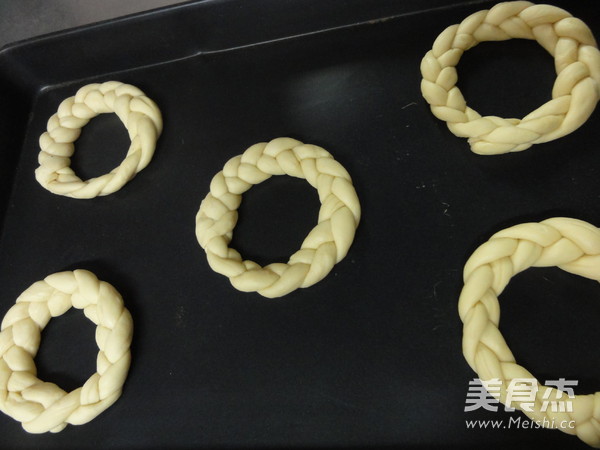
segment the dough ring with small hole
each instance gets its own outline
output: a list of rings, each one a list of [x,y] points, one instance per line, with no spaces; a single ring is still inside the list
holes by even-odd
[[[291,138],[278,138],[266,143],[258,143],[247,149],[244,153],[229,160],[221,171],[211,181],[210,192],[202,202],[196,218],[196,233],[199,244],[205,249],[209,265],[215,271],[228,277],[234,287],[241,291],[250,292],[255,291],[266,297],[280,297],[298,288],[311,286],[325,277],[337,262],[343,259],[351,246],[360,217],[360,204],[348,172],[323,148],[302,143]],[[263,267],[252,261],[244,260],[236,250],[228,247],[238,218],[237,209],[241,202],[241,195],[253,185],[263,182],[272,175],[285,175],[306,179],[310,185],[317,189],[321,205],[318,222],[302,243],[301,249],[292,255],[287,263],[274,263]]]
[[[130,364],[130,347],[133,326],[130,312],[124,307],[121,295],[109,284],[99,280],[93,273],[83,270],[55,273],[35,283],[21,294],[2,320],[0,336],[0,410],[20,422],[25,430],[31,433],[58,432],[65,428],[67,424],[79,425],[89,422],[110,406],[120,397]],[[85,316],[97,325],[95,337],[99,350],[97,361],[97,371],[82,386],[68,393],[55,384],[38,379],[34,359],[40,344],[41,332],[52,317],[60,316],[72,307],[84,310]]]
[[[499,392],[489,392],[505,404],[507,399],[507,388],[513,379],[536,379],[531,373],[517,363],[498,328],[500,315],[499,296],[514,275],[530,267],[543,267],[556,266],[566,271],[594,280],[600,280],[600,230],[589,223],[570,218],[552,218],[538,223],[524,223],[498,232],[476,250],[466,263],[463,274],[464,284],[458,303],[459,315],[464,324],[462,345],[465,358],[482,381],[499,380],[502,384]],[[600,392],[587,395],[578,395],[570,399],[572,411],[555,412],[550,408],[544,408],[544,399],[552,401],[568,397],[562,391],[545,386],[538,382],[534,405],[529,404],[524,408],[522,402],[513,399],[510,406],[522,411],[533,420],[541,424],[547,423],[569,434],[575,434],[588,445],[600,448]]]
[[[432,48],[424,57],[421,63],[422,76],[421,91],[436,117],[446,122],[451,132],[459,137],[467,137],[473,152],[480,154],[498,154],[525,150],[533,144],[547,142],[569,134],[581,126],[590,116],[599,100],[600,90],[600,54],[591,31],[583,22],[560,8],[543,4],[537,5],[524,1],[498,3],[493,8],[473,13],[459,24],[450,26],[437,37]],[[553,87],[551,100],[521,119],[507,119],[494,116],[482,116],[468,106],[456,83],[458,78],[456,67],[463,53],[481,42],[507,40],[513,38],[535,40],[554,57],[557,76]]]
[[[56,114],[51,116],[47,124],[47,131],[42,134],[39,141],[41,151],[38,158],[39,166],[35,172],[36,178],[43,187],[53,193],[70,197],[84,199],[107,195],[117,191],[148,165],[153,156],[157,140],[162,130],[162,117],[157,105],[135,86],[115,81],[110,81],[100,84],[89,84],[79,89],[74,97],[67,98],[60,105]],[[74,143],[79,136],[82,127],[98,114],[115,112],[128,131],[131,144],[123,162],[109,173],[83,181],[75,173],[70,166],[70,158],[74,152]]]

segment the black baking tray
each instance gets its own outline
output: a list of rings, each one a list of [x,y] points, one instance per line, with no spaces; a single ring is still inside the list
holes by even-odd
[[[521,413],[464,412],[468,382],[476,377],[462,357],[457,301],[462,285],[461,270],[470,253],[493,233],[512,224],[566,215],[600,225],[599,144],[598,111],[573,134],[516,154],[486,157],[471,154],[466,140],[455,137],[430,112],[420,93],[419,62],[441,30],[494,2],[358,0],[217,0],[187,3],[8,45],[0,53],[0,287],[0,310],[3,315],[27,286],[53,272],[86,267],[121,291],[135,323],[132,366],[120,400],[92,422],[53,434],[28,435],[15,420],[0,415],[0,445],[9,448],[321,447],[458,448],[588,448],[575,437],[546,429],[467,429],[465,420],[517,418]],[[328,149],[352,174],[364,214],[348,256],[320,283],[275,300],[236,291],[224,277],[212,272],[194,236],[194,217],[212,178],[228,160],[252,144],[286,135]],[[159,104],[164,116],[164,131],[151,164],[116,194],[91,200],[76,200],[49,194],[35,180],[39,137],[60,102],[84,84],[114,79],[136,85]],[[596,283],[551,268],[529,270],[515,277],[503,295],[501,329],[518,361],[542,380],[561,378],[578,380],[577,394],[600,391],[599,328],[600,290]],[[482,113],[519,118],[549,99],[555,75],[552,58],[535,42],[513,40],[482,44],[466,53],[459,64],[459,85],[470,105]],[[286,261],[316,222],[319,204],[316,192],[303,180],[277,176],[245,193],[232,246],[258,262]],[[80,312],[72,311],[48,324],[36,362],[41,378],[71,390],[95,371],[94,327]],[[89,122],[76,144],[73,166],[84,178],[106,173],[120,162],[128,146],[127,134],[115,115],[102,115]],[[600,34],[600,1],[555,1]]]

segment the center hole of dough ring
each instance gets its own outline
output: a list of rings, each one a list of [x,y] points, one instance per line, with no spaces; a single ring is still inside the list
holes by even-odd
[[[530,372],[518,364],[498,328],[500,313],[498,298],[514,275],[530,267],[547,267],[556,266],[568,272],[591,279],[600,281],[600,230],[589,223],[570,218],[552,218],[538,223],[524,223],[498,232],[474,252],[465,265],[463,274],[464,284],[458,303],[459,315],[464,325],[462,347],[466,360],[482,381],[494,381],[494,390],[489,393],[509,406],[521,410],[530,418],[543,426],[557,428],[566,433],[575,434],[587,444],[600,448],[600,393],[570,397],[567,392],[541,384]],[[511,386],[523,379],[534,382],[535,389],[526,398],[509,396]],[[567,404],[561,408],[552,405],[567,400]]]
[[[214,176],[210,185],[210,192],[202,202],[196,218],[196,235],[199,243],[206,252],[209,265],[215,271],[228,277],[235,288],[245,292],[257,292],[266,297],[280,297],[296,289],[310,286],[321,280],[330,272],[334,265],[345,257],[352,243],[360,218],[360,204],[348,172],[325,149],[288,138],[278,138],[266,143],[258,143],[248,148],[244,153],[229,160],[221,172]],[[310,232],[301,245],[301,249],[292,255],[287,263],[275,263],[262,267],[251,260],[243,260],[239,252],[229,247],[238,217],[237,211],[243,195],[252,186],[268,179],[273,175],[288,175],[304,179],[317,190],[321,204],[318,223]]]
[[[70,197],[84,199],[107,195],[117,191],[148,165],[153,156],[158,138],[162,131],[162,117],[157,105],[137,87],[116,81],[110,81],[100,84],[89,84],[79,89],[74,97],[66,98],[59,106],[57,113],[51,116],[47,124],[47,131],[42,134],[39,141],[41,149],[38,158],[39,166],[35,172],[36,179],[45,188],[53,193]],[[70,158],[74,152],[74,143],[89,120],[102,113],[115,113],[127,129],[131,143],[124,161],[109,173],[83,181],[75,173],[70,166],[71,162]]]
[[[120,396],[130,365],[130,348],[133,326],[131,315],[125,307],[121,296],[110,284],[99,280],[93,273],[83,270],[53,274],[35,283],[21,294],[2,321],[0,336],[0,410],[20,422],[25,430],[31,433],[58,432],[65,428],[67,424],[79,425],[89,422],[114,403]],[[65,313],[71,307],[82,309],[86,317],[96,325],[96,342],[98,346],[97,370],[82,386],[68,393],[55,384],[38,379],[34,359],[40,346],[41,332],[50,320]]]
[[[446,122],[451,132],[460,137],[467,137],[472,151],[479,154],[498,154],[525,150],[534,144],[546,142],[565,136],[580,127],[593,112],[600,96],[600,53],[591,31],[583,22],[562,9],[549,5],[538,5],[524,1],[498,3],[493,8],[474,13],[458,24],[446,28],[436,39],[431,50],[425,55],[421,63],[421,91],[436,117]],[[557,75],[552,92],[552,99],[521,119],[492,116],[482,116],[468,106],[460,90],[456,85],[458,78],[456,67],[463,53],[481,42],[507,40],[514,38],[535,40],[553,56]]]

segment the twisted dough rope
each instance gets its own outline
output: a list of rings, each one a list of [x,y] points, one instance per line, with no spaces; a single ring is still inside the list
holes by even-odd
[[[525,150],[533,144],[547,142],[569,134],[583,124],[593,112],[600,95],[600,53],[590,29],[581,21],[562,9],[548,5],[537,5],[524,1],[498,3],[493,8],[472,14],[459,24],[451,26],[441,33],[421,62],[422,83],[421,91],[436,117],[447,122],[449,130],[458,137],[468,137],[472,151],[479,154],[497,154]],[[494,116],[483,116],[467,106],[465,99],[456,84],[458,76],[455,68],[464,52],[480,42],[506,40],[513,38],[534,39],[554,57],[557,76],[552,93],[552,99],[522,119],[505,119]]]
[[[157,105],[135,86],[115,81],[111,81],[100,84],[89,84],[79,89],[74,97],[67,98],[60,105],[56,114],[51,116],[47,124],[47,131],[42,134],[39,141],[41,149],[38,159],[40,165],[35,172],[37,181],[45,188],[53,193],[75,198],[90,198],[107,195],[117,191],[139,172],[147,166],[153,156],[157,140],[162,130],[162,117]],[[127,155],[123,162],[110,172],[101,176],[82,181],[70,167],[70,158],[74,152],[74,141],[79,137],[82,127],[98,114],[115,112],[127,129],[131,142]]]
[[[98,280],[93,273],[83,270],[57,273],[35,283],[20,295],[15,304],[7,313],[2,322],[0,337],[0,410],[22,423],[23,428],[30,433],[59,432],[69,424],[77,425],[87,423],[113,404],[120,397],[130,364],[130,346],[132,335],[132,319],[120,295],[110,284]],[[67,393],[55,384],[37,379],[34,358],[38,350],[42,331],[52,317],[60,316],[72,306],[84,310],[85,315],[96,324],[96,341],[100,350],[97,359],[97,372],[90,377],[83,386]]]
[[[217,272],[230,278],[232,285],[239,290],[247,292],[255,291],[264,296],[272,298],[282,296],[298,288],[311,286],[321,280],[330,272],[334,265],[345,257],[354,237],[360,218],[360,204],[348,173],[324,148],[306,144],[290,138],[278,138],[266,143],[258,143],[248,148],[244,153],[229,160],[221,171],[211,181],[210,192],[202,202],[196,218],[196,233],[198,241],[205,250],[210,267]],[[321,204],[318,222],[305,239],[300,250],[292,255],[287,264],[275,263],[262,267],[253,261],[243,260],[237,251],[228,247],[238,216],[237,209],[241,202],[241,195],[253,185],[263,182],[272,176],[285,174],[305,179],[317,190]]]
[[[566,271],[591,279],[600,280],[600,230],[586,222],[569,218],[552,218],[539,223],[525,223],[498,232],[476,250],[465,265],[463,276],[465,282],[458,304],[459,314],[464,324],[463,337],[463,353],[468,363],[482,380],[499,379],[502,383],[500,393],[491,393],[505,404],[507,395],[507,387],[512,379],[518,378],[535,379],[531,373],[517,364],[498,328],[500,312],[498,297],[514,275],[530,267],[557,266]],[[588,395],[577,395],[572,401],[573,412],[540,411],[544,399],[554,401],[561,398],[561,391],[537,383],[540,387],[536,394],[535,404],[530,412],[522,408],[519,401],[515,401],[515,407],[537,422],[545,418],[556,427],[569,434],[575,434],[589,445],[600,448],[600,392]],[[569,428],[567,423],[573,419],[576,428]],[[564,419],[566,426],[562,428],[558,425]]]

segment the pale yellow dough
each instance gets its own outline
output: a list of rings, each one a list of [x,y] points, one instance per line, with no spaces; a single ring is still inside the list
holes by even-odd
[[[35,172],[36,178],[42,186],[53,193],[70,197],[84,199],[107,195],[117,191],[138,173],[148,165],[153,156],[157,140],[162,130],[162,117],[157,105],[135,86],[115,81],[111,81],[100,84],[89,84],[79,89],[74,97],[69,97],[61,103],[56,114],[52,115],[48,121],[47,131],[42,134],[39,141],[41,149],[38,159],[40,165]],[[70,167],[70,158],[74,152],[74,141],[79,137],[82,127],[98,114],[115,112],[128,131],[131,143],[124,161],[110,172],[101,176],[82,181]]]
[[[590,29],[580,20],[560,8],[543,4],[537,5],[524,1],[498,3],[493,8],[474,13],[458,24],[449,27],[439,35],[421,63],[422,82],[421,90],[434,115],[447,123],[448,127],[456,136],[468,138],[472,151],[479,154],[497,154],[525,150],[533,144],[546,142],[562,137],[580,127],[592,113],[599,99],[600,91],[600,53]],[[506,119],[494,116],[482,116],[467,106],[465,99],[456,84],[458,76],[455,68],[464,52],[481,42],[506,40],[513,38],[534,39],[554,57],[557,76],[552,93],[552,99],[522,119]]]
[[[229,160],[221,171],[212,180],[209,194],[202,202],[196,218],[196,233],[198,241],[205,250],[209,264],[213,270],[228,277],[235,288],[246,292],[255,291],[266,297],[280,297],[298,288],[311,286],[325,277],[337,262],[345,257],[352,242],[360,219],[360,204],[348,173],[324,148],[306,144],[290,138],[277,138],[268,143],[256,144],[247,149],[244,153]],[[300,250],[293,254],[287,263],[275,263],[262,267],[253,261],[243,260],[237,251],[228,247],[238,216],[237,210],[242,199],[241,195],[253,185],[265,181],[273,175],[286,175],[306,179],[310,185],[317,189],[321,205],[318,222],[305,239]]]
[[[77,425],[87,423],[109,407],[120,397],[130,364],[130,347],[133,326],[130,312],[124,307],[122,297],[110,284],[98,280],[93,273],[83,270],[57,273],[35,283],[20,295],[15,304],[7,313],[2,322],[0,337],[0,410],[20,422],[25,430],[31,433],[59,432],[69,424]],[[55,384],[37,379],[34,359],[39,347],[42,331],[52,317],[60,316],[72,307],[83,310],[87,318],[96,324],[96,342],[100,350],[97,359],[97,372],[90,377],[83,386],[68,393]]]
[[[511,380],[519,378],[534,379],[533,375],[517,363],[498,328],[500,313],[498,297],[514,275],[530,267],[557,266],[566,271],[588,278],[600,281],[600,230],[587,222],[569,218],[552,218],[539,223],[525,223],[498,232],[476,250],[466,263],[463,274],[464,282],[458,305],[460,317],[464,324],[463,337],[463,353],[468,363],[482,380],[499,379],[502,383],[501,392],[493,395],[506,402],[508,386]],[[543,411],[544,394],[551,400],[559,399],[558,390],[539,384],[532,412],[522,408],[518,400],[509,405],[521,410],[534,421],[541,421],[545,418],[566,433],[575,434],[589,445],[600,448],[600,393],[576,396],[572,401],[573,412],[554,412],[547,408]],[[567,426],[570,420],[574,420],[574,428]],[[560,428],[561,422],[566,427]]]

